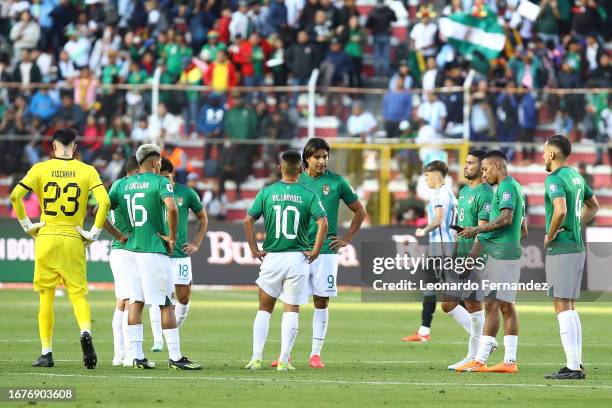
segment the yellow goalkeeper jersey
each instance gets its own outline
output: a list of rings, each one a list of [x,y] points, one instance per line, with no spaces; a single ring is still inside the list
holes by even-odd
[[[46,223],[40,230],[38,235],[60,235],[80,237],[79,233],[75,230],[76,226],[83,227],[86,211],[89,191],[96,189],[102,189],[104,193],[95,191],[97,197],[101,193],[108,197],[102,183],[99,175],[95,168],[75,159],[61,159],[55,158],[34,165],[23,179],[19,183],[22,187],[35,193],[39,199],[41,210],[41,220]]]

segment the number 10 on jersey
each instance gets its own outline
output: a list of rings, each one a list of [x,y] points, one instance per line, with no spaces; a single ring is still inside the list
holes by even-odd
[[[284,209],[279,205],[274,205],[273,208],[275,212],[275,238],[280,238],[281,231],[283,236],[287,239],[292,240],[297,238],[297,233],[299,226],[299,222],[300,214],[298,209],[294,206],[288,206]],[[293,213],[293,229],[292,233],[288,232],[289,213]]]

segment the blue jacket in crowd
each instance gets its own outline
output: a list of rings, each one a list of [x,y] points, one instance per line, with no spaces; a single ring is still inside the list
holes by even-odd
[[[537,116],[538,116],[535,99],[531,93],[525,93],[522,97],[519,106],[519,126],[524,129],[533,129],[537,127]]]
[[[44,122],[46,122],[53,118],[53,116],[58,112],[58,106],[48,92],[43,92],[39,90],[35,94],[32,99],[28,110],[31,115],[40,119]]]
[[[408,92],[404,92],[390,91],[384,96],[382,113],[385,120],[395,122],[399,122],[410,119],[412,111],[412,94]]]

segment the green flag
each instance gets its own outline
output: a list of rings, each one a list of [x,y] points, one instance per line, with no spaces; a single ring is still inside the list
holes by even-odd
[[[473,15],[469,13],[455,13],[449,17],[440,19],[439,24],[440,33],[447,38],[447,41],[460,53],[468,57],[477,50],[489,60],[495,59],[503,49],[505,44],[506,39],[504,31],[502,27],[497,21],[496,15],[489,9],[485,7],[486,15],[483,17]]]

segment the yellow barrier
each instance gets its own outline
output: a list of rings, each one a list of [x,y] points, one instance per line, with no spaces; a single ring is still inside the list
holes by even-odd
[[[376,144],[332,141],[330,145],[332,149],[357,150],[378,150],[380,153],[379,185],[380,199],[380,225],[389,225],[391,220],[391,202],[389,188],[389,183],[391,180],[391,167],[392,151],[397,150],[408,149],[419,150],[423,145],[411,143],[394,143]],[[469,150],[469,142],[465,142],[454,144],[445,144],[435,145],[435,147],[445,150],[454,150],[458,151],[458,161],[461,166],[464,163]],[[458,172],[460,179],[464,178],[462,172]]]

